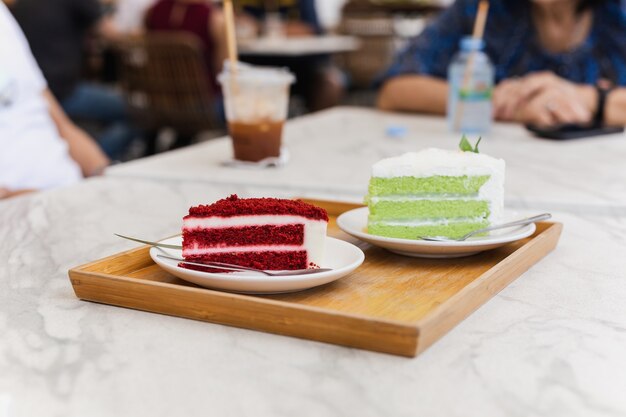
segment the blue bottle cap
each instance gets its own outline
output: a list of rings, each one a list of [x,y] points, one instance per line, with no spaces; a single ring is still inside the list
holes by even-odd
[[[408,130],[405,126],[397,125],[391,125],[386,128],[386,135],[389,137],[395,138],[399,138],[403,137],[407,134]]]
[[[460,46],[463,51],[474,51],[481,50],[484,48],[485,44],[483,39],[476,39],[470,36],[467,36],[462,38],[460,42]]]

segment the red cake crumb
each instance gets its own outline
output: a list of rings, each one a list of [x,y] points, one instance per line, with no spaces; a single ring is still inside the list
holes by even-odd
[[[183,230],[183,247],[196,246],[201,248],[231,246],[272,245],[302,245],[304,241],[304,224],[292,224],[290,225],[272,225],[235,227],[193,230]]]
[[[210,205],[201,205],[190,208],[188,217],[210,217],[214,216],[223,217],[250,215],[299,215],[314,220],[319,220],[328,221],[328,214],[324,209],[304,202],[300,200],[294,200],[270,198],[256,198],[240,199],[235,193],[227,198],[218,201]]]
[[[219,262],[226,263],[265,270],[284,270],[305,269],[307,266],[307,255],[306,251],[265,251],[263,252],[236,252],[191,256],[184,257],[187,261],[200,263],[213,262]],[[232,271],[217,270],[212,268],[208,268],[180,263],[179,266],[184,268],[216,273],[217,272],[230,272]]]

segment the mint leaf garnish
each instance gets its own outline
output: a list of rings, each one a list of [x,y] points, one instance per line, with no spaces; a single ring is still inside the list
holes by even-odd
[[[466,152],[470,151],[471,153],[473,150],[473,148],[467,139],[465,135],[463,135],[461,140],[459,144],[459,147],[461,151]]]
[[[474,148],[473,152],[476,153],[480,153],[478,147],[479,144],[482,139],[482,137],[479,137],[479,138],[474,146]]]
[[[479,138],[474,146],[472,146],[470,142],[468,140],[464,134],[459,144],[460,151],[467,152],[479,153],[478,146],[482,138],[483,137],[479,137]]]

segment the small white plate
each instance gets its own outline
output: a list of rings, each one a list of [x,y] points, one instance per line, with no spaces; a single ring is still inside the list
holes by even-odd
[[[255,272],[212,273],[188,269],[179,267],[177,261],[160,258],[155,255],[164,254],[175,257],[182,258],[182,250],[153,247],[150,250],[150,256],[160,267],[181,279],[188,281],[207,288],[243,293],[263,294],[292,292],[307,289],[325,284],[336,280],[354,271],[364,260],[364,253],[357,247],[347,242],[326,236],[324,261],[320,268],[331,268],[331,271],[312,274],[281,276],[268,276]],[[182,237],[178,236],[161,241],[161,243],[176,245],[182,245]]]
[[[491,232],[488,236],[471,238],[465,241],[438,242],[384,237],[367,233],[368,208],[364,207],[345,212],[337,218],[337,224],[343,231],[357,238],[376,246],[382,247],[400,255],[416,257],[441,258],[448,258],[468,256],[484,251],[496,248],[532,235],[536,229],[535,223],[515,228],[505,229]],[[505,210],[502,222],[516,219],[515,213]]]

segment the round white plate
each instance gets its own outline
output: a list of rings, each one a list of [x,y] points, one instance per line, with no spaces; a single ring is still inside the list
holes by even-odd
[[[416,257],[443,258],[449,258],[467,256],[498,247],[527,237],[535,233],[536,227],[534,223],[520,227],[500,230],[491,232],[488,236],[471,238],[461,242],[437,242],[421,240],[413,240],[378,236],[367,233],[368,208],[364,207],[347,211],[338,217],[337,224],[344,232],[364,241],[402,255]],[[505,210],[501,222],[511,221],[516,219],[515,213]]]
[[[262,294],[292,292],[307,289],[334,281],[354,271],[364,260],[364,253],[357,247],[347,242],[326,236],[324,261],[320,268],[332,268],[331,271],[309,274],[271,277],[255,272],[208,273],[179,267],[177,261],[160,258],[155,255],[162,254],[182,258],[182,250],[153,247],[150,250],[150,256],[160,267],[181,279],[208,288],[234,292]],[[161,241],[161,243],[176,245],[182,245],[182,237],[178,236]]]

